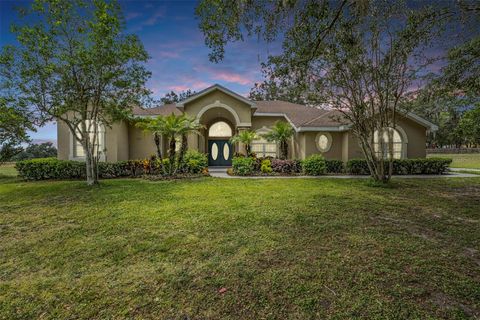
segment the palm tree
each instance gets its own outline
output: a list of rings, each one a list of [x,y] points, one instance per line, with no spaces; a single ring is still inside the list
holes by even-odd
[[[285,160],[288,156],[288,140],[294,135],[294,130],[290,124],[284,121],[276,121],[271,131],[263,136],[267,141],[274,142],[278,143],[280,148],[280,158]]]
[[[258,138],[257,134],[253,131],[249,130],[244,130],[246,131],[242,131],[236,135],[231,138],[230,141],[233,144],[239,142],[245,144],[245,148],[246,150],[247,156],[251,156],[251,143]]]
[[[164,128],[164,122],[162,116],[151,118],[147,118],[135,119],[136,123],[136,126],[144,130],[145,131],[153,133],[154,137],[154,142],[156,146],[157,156],[160,161],[160,168],[162,173],[165,173],[165,169],[163,163],[163,157],[160,144],[160,137],[165,133]]]
[[[181,137],[181,146],[178,157],[177,162],[178,163],[177,168],[183,170],[183,162],[184,156],[187,150],[187,134],[192,133],[200,134],[199,130],[205,127],[198,123],[195,118],[191,118],[184,114],[182,114],[182,120],[183,125],[181,129],[178,133]]]
[[[163,131],[165,135],[169,138],[169,175],[173,175],[176,171],[175,167],[176,167],[175,159],[176,157],[176,137],[181,134],[185,127],[185,115],[178,116],[173,113],[169,115],[162,117],[163,125]]]

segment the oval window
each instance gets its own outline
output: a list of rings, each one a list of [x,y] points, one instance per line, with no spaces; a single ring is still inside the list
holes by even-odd
[[[215,160],[218,158],[218,150],[219,152],[218,148],[217,143],[213,143],[211,149],[211,151],[212,159]]]
[[[316,138],[316,141],[317,149],[322,152],[327,152],[330,148],[332,143],[332,139],[331,135],[327,132],[323,133],[319,133]]]
[[[228,143],[225,143],[224,146],[223,151],[223,155],[225,160],[228,160],[229,158],[230,149]]]

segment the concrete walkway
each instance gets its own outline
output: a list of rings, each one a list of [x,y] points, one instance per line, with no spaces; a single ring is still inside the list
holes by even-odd
[[[476,172],[480,173],[480,169],[470,168],[450,168],[450,171],[456,172],[463,171],[467,171]]]
[[[209,172],[212,177],[220,178],[235,179],[323,179],[327,178],[344,179],[364,179],[369,178],[369,176],[361,175],[333,175],[311,176],[231,176],[227,174],[227,168],[209,167]],[[480,175],[454,172],[449,173],[444,175],[397,175],[393,178],[417,178],[421,179],[440,178],[461,178],[480,177]],[[461,170],[467,170],[466,168]]]

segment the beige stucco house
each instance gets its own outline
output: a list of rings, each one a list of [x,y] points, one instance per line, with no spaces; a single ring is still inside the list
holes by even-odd
[[[356,138],[350,130],[348,125],[342,125],[336,119],[337,111],[320,109],[282,101],[251,101],[220,85],[214,85],[179,103],[164,105],[149,109],[135,108],[133,112],[135,116],[140,117],[185,113],[194,117],[206,127],[198,134],[193,134],[188,137],[188,147],[209,154],[209,166],[228,166],[235,151],[241,151],[242,146],[233,146],[228,143],[229,138],[241,130],[254,130],[260,135],[269,131],[276,120],[288,121],[294,129],[295,133],[289,144],[289,158],[303,159],[313,154],[321,154],[326,158],[346,161],[350,159],[363,157]],[[133,159],[144,159],[156,153],[152,135],[141,130],[131,123],[119,122],[101,132],[100,141],[100,149],[105,150],[102,160],[110,162]],[[421,158],[426,156],[426,132],[438,129],[435,125],[411,113],[399,116],[394,133],[394,157],[399,158]],[[58,122],[58,159],[82,160],[84,154],[81,145],[75,142],[66,125]],[[258,156],[275,156],[278,152],[277,144],[258,139],[251,147]],[[167,150],[167,140],[163,139],[163,152]]]

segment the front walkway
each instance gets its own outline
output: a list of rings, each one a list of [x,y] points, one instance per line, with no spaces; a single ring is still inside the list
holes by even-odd
[[[463,172],[467,171],[474,172],[478,172],[480,175],[480,169],[472,168],[450,168],[450,171],[459,172]]]
[[[362,179],[369,178],[369,176],[363,175],[333,175],[311,176],[231,176],[227,174],[227,168],[223,167],[209,167],[209,172],[212,177],[220,178],[241,179],[300,179],[322,179],[326,178],[347,179]],[[480,177],[480,175],[475,174],[452,172],[457,170],[453,170],[449,173],[444,175],[397,175],[393,178],[419,178],[423,179],[428,178],[461,178]]]

